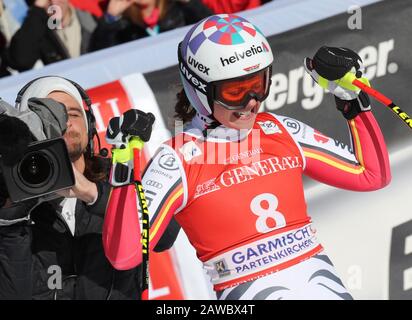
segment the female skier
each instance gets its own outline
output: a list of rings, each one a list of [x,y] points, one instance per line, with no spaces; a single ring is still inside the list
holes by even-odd
[[[340,80],[347,72],[354,72],[363,82],[361,59],[355,52],[344,48],[321,47],[313,59],[304,59],[305,69],[317,83],[334,94],[337,108],[347,121],[353,146],[342,148],[342,144],[295,119],[267,112],[259,112],[260,105],[267,97],[270,89],[273,57],[269,42],[253,24],[236,15],[220,14],[205,19],[192,27],[178,47],[179,68],[184,90],[178,94],[179,100],[175,109],[178,118],[184,122],[184,129],[161,146],[146,168],[142,180],[151,216],[150,245],[153,249],[165,232],[173,234],[167,227],[174,219],[182,227],[211,278],[219,299],[351,299],[316,236],[306,209],[302,179],[303,175],[335,187],[357,191],[369,191],[382,188],[388,184],[391,178],[387,151],[381,131],[371,111],[367,95],[343,84]],[[166,243],[163,236],[161,248],[168,248],[173,242]],[[128,214],[108,211],[107,215]],[[121,210],[114,203],[111,210]]]

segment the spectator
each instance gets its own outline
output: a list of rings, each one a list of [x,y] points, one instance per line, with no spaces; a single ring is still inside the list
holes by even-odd
[[[8,191],[0,173],[0,299],[138,299],[140,295],[140,267],[125,271],[118,271],[114,269],[104,255],[102,240],[103,219],[110,190],[107,180],[109,159],[105,159],[93,154],[92,141],[96,133],[90,110],[86,113],[83,108],[83,100],[87,100],[81,89],[68,80],[58,77],[46,77],[34,81],[21,96],[21,110],[26,110],[34,101],[28,102],[29,98],[37,97],[37,110],[49,110],[54,116],[43,120],[43,129],[45,133],[51,122],[60,119],[59,125],[67,123],[67,129],[60,126],[73,167],[76,184],[71,189],[63,191],[60,198],[40,202],[28,200],[13,205],[10,201]],[[27,141],[34,131],[18,118],[0,114],[0,153],[4,162],[11,161],[18,163],[21,157],[16,152],[27,148]],[[54,286],[50,286],[51,280],[50,267],[61,269],[60,277],[55,279]],[[56,284],[61,283],[60,289]]]
[[[3,1],[4,0],[0,0],[0,32],[4,35],[5,39],[6,42],[9,43],[13,34],[18,30],[19,26],[18,22],[15,19],[9,11],[6,5]]]
[[[70,0],[70,2],[75,8],[86,11],[90,13],[94,16],[99,18],[103,15],[103,11],[102,9],[103,5],[107,4],[108,0],[86,0],[88,1],[80,0]]]
[[[7,61],[10,67],[19,71],[23,71],[31,69],[39,58],[45,65],[66,59],[77,57],[88,51],[91,34],[94,30],[96,26],[96,21],[89,13],[75,9],[70,5],[69,0],[37,0],[33,1],[27,0],[30,7],[27,15],[21,27],[12,38],[9,50],[7,56]],[[53,19],[58,15],[58,11],[49,6],[56,5],[60,7],[61,13],[61,19]]]
[[[7,69],[4,57],[6,50],[9,44],[11,38],[14,33],[18,28],[18,24],[13,17],[9,12],[6,7],[2,0],[0,0],[0,78],[11,74]]]
[[[107,10],[104,17],[100,18],[98,25],[93,35],[91,46],[92,50],[96,50],[116,45],[148,36],[153,35],[179,27],[192,24],[210,15],[211,11],[198,0],[180,1],[154,0],[110,0]]]
[[[261,5],[261,0],[229,0],[225,1],[215,0],[202,0],[203,4],[210,8],[213,12],[217,14],[224,13],[228,14],[255,8]]]

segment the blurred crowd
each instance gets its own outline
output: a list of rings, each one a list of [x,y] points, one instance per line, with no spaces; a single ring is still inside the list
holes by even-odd
[[[79,57],[80,55],[149,36],[154,36],[165,31],[192,24],[214,13],[234,13],[255,8],[269,1],[265,0],[137,0],[0,0],[0,77],[6,76],[66,59]]]

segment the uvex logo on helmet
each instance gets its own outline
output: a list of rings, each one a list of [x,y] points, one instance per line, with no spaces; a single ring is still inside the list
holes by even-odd
[[[193,57],[189,56],[188,59],[188,63],[197,69],[201,72],[207,74],[205,75],[209,75],[209,70],[211,69],[207,67],[201,63],[195,60]]]
[[[207,94],[207,88],[206,90],[207,84],[195,75],[181,60],[180,62],[180,68],[181,74],[185,77],[187,81],[192,83],[197,89],[202,91],[205,94]]]
[[[269,52],[269,50],[266,45],[262,42],[262,46],[257,46],[253,45],[247,50],[239,53],[237,52],[233,55],[227,58],[224,58],[220,57],[221,62],[223,67],[224,66],[229,65],[236,62],[263,52]]]

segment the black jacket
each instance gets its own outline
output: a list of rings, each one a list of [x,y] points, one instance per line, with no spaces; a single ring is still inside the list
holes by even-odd
[[[78,199],[75,212],[76,224],[74,237],[71,233],[63,218],[57,213],[57,207],[60,200],[45,202],[39,205],[32,210],[30,215],[32,222],[22,222],[16,225],[6,226],[0,226],[0,300],[5,299],[140,299],[140,268],[124,271],[118,271],[113,268],[105,257],[102,242],[102,229],[105,210],[110,190],[110,186],[106,183],[98,183],[99,197],[95,204],[88,206]],[[0,210],[0,219],[15,219],[25,217],[28,212],[28,205],[19,206]],[[56,266],[62,269],[62,290],[56,289]]]
[[[134,24],[128,20],[123,18],[114,22],[109,23],[103,15],[98,21],[98,25],[93,34],[90,45],[91,51],[102,49],[145,37],[149,35],[146,30],[146,26]],[[170,30],[195,23],[204,18],[212,14],[213,13],[198,0],[192,0],[187,3],[169,1],[168,9],[163,19],[159,21],[159,32],[162,32]]]
[[[25,19],[20,29],[13,35],[7,54],[6,61],[9,66],[16,70],[23,71],[31,69],[34,65],[36,61],[40,59],[45,65],[69,58],[69,54],[66,48],[59,38],[55,31],[48,27],[48,22],[49,16],[45,10],[36,6],[32,6],[29,10]],[[76,9],[75,11],[81,26],[81,54],[88,52],[91,35],[97,25],[93,17],[88,13]]]
[[[7,67],[5,59],[4,59],[6,52],[7,43],[5,35],[0,31],[0,78],[6,76],[10,75],[10,73],[7,69]]]

